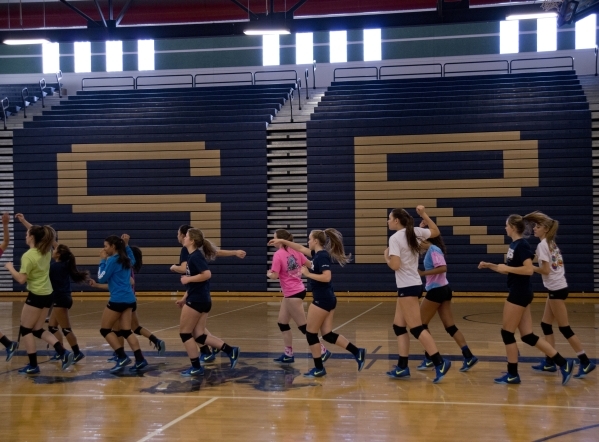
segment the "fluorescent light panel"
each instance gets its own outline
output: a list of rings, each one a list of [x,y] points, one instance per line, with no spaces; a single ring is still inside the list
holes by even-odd
[[[4,44],[9,45],[21,45],[36,44],[40,44],[49,43],[49,41],[45,39],[8,39],[3,41]]]
[[[290,31],[285,29],[254,29],[250,30],[245,30],[244,33],[246,35],[286,35],[290,34]]]
[[[519,14],[507,16],[505,20],[510,21],[515,20],[538,19],[551,18],[555,18],[559,15],[556,13],[534,13],[532,14]]]

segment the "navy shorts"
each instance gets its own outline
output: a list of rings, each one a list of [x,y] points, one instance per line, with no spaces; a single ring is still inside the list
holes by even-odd
[[[330,297],[332,298],[326,297],[328,298],[318,298],[313,300],[312,303],[313,304],[318,307],[328,312],[329,312],[335,309],[337,304],[337,300],[336,297]]]
[[[527,293],[515,292],[510,291],[508,296],[507,301],[511,303],[522,307],[526,307],[532,303],[534,297],[534,293],[532,292]]]
[[[73,301],[71,297],[54,297],[53,302],[53,307],[71,309],[72,305],[73,305]]]
[[[33,293],[29,292],[26,300],[26,304],[39,309],[50,308],[53,300],[51,295],[37,295]]]
[[[127,310],[128,309],[132,309],[136,308],[136,302],[130,303],[118,303],[109,301],[106,307],[111,310],[116,312],[121,313]]]
[[[209,313],[211,309],[212,303],[210,302],[200,302],[186,301],[186,305],[200,313]]]
[[[427,291],[425,298],[430,301],[437,303],[442,303],[447,301],[451,301],[452,297],[452,291],[449,285],[433,288]]]
[[[549,290],[548,295],[549,295],[549,299],[566,300],[569,294],[569,292],[568,287],[554,291]]]
[[[423,292],[423,288],[422,284],[419,285],[411,286],[400,288],[399,287],[397,291],[398,297],[415,297],[419,298],[421,297]]]
[[[287,297],[285,298],[290,299],[295,298],[300,299],[304,299],[306,295],[306,290],[303,291]]]

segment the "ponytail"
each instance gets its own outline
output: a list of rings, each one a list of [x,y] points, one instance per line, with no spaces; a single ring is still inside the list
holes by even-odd
[[[558,221],[551,218],[545,214],[538,211],[536,211],[531,213],[524,216],[523,219],[529,224],[536,224],[544,226],[547,230],[545,238],[551,250],[556,247],[555,239],[558,231],[559,223]]]
[[[125,243],[123,239],[115,235],[112,235],[105,238],[105,242],[115,247],[115,251],[118,256],[117,262],[125,269],[131,269],[131,261],[129,257],[126,252],[126,247]]]
[[[131,249],[135,259],[135,263],[133,266],[133,270],[135,274],[139,273],[142,267],[143,263],[143,257],[142,252],[140,248],[136,246],[130,246]]]
[[[436,237],[431,237],[426,240],[433,245],[437,246],[442,252],[445,255],[447,255],[447,250],[445,244],[441,235],[440,235]]]
[[[211,261],[215,259],[217,255],[217,250],[215,246],[208,240],[204,238],[203,232],[199,229],[194,228],[190,228],[187,232],[189,238],[193,241],[195,246],[199,249],[201,248],[207,261]]]
[[[294,237],[291,233],[284,229],[279,229],[275,231],[275,234],[278,240],[279,239],[286,240],[292,242],[294,241]],[[287,246],[283,245],[283,249],[287,250]]]
[[[59,256],[60,262],[64,262],[67,263],[67,267],[69,274],[70,278],[76,283],[81,283],[89,278],[89,271],[80,271],[77,267],[76,261],[75,257],[69,248],[69,247],[63,244],[61,244],[56,248],[56,252]]]
[[[414,230],[414,219],[406,210],[397,208],[399,209],[393,209],[392,214],[394,218],[399,220],[400,224],[405,227],[406,231],[406,238],[408,246],[412,253],[418,255],[420,252],[419,242]]]
[[[315,230],[311,232],[312,237],[317,240],[322,247],[328,252],[332,260],[337,262],[342,266],[343,266],[351,261],[351,254],[345,254],[342,234],[335,229],[330,228],[323,230]]]
[[[50,250],[53,244],[56,237],[56,233],[54,229],[48,225],[42,226],[36,225],[32,225],[28,231],[29,235],[33,236],[36,249],[43,255],[47,254]]]

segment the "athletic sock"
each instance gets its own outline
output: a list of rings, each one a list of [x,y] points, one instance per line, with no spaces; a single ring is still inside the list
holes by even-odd
[[[315,366],[316,369],[320,370],[324,369],[324,366],[321,358],[320,356],[316,358],[313,358]]]
[[[4,337],[0,338],[0,343],[1,343],[7,348],[9,348],[11,346],[12,342],[13,341],[9,340],[6,336],[2,336]]]
[[[134,351],[134,356],[137,363],[142,362],[144,358],[142,353],[141,349],[139,349]]]
[[[552,359],[557,366],[562,367],[567,364],[567,362],[558,352]]]
[[[293,350],[291,346],[286,346],[284,352],[285,355],[291,357],[294,355]]]
[[[37,353],[32,353],[34,354],[28,354],[29,360],[29,366],[33,368],[38,366],[37,357]]]
[[[464,358],[469,359],[473,357],[473,355],[468,346],[467,345],[461,348]]]
[[[588,357],[584,351],[583,351],[577,355],[579,359],[581,364],[583,367],[588,365],[590,362],[589,358]]]
[[[425,351],[425,358],[429,360],[431,359],[431,357],[428,353],[428,352]]]
[[[125,352],[123,347],[120,347],[115,350],[115,354],[116,353],[118,359],[123,359],[127,357],[127,356]]]
[[[555,363],[553,359],[554,358],[552,358],[548,356],[546,356],[546,365],[554,365]]]
[[[158,340],[152,333],[149,338],[147,338],[151,341],[150,342],[156,346],[158,342]]]
[[[54,348],[57,353],[61,356],[63,356],[65,352],[65,348],[63,346],[60,342],[56,342],[54,345]]]
[[[202,345],[200,348],[200,353],[204,355],[210,355],[212,353],[208,345]]]
[[[435,367],[437,367],[443,364],[443,359],[440,354],[439,352],[436,353],[430,356],[430,358],[433,363]]]
[[[398,366],[400,369],[404,369],[408,367],[408,357],[405,357],[399,356],[398,362]]]
[[[507,366],[508,374],[511,376],[518,376],[518,363],[510,363],[508,362]]]
[[[321,348],[321,355],[326,353],[327,349],[322,343],[320,344]]]
[[[190,358],[191,363],[193,367],[197,369],[201,368],[201,366],[200,362],[199,357],[195,358]]]
[[[78,345],[76,344],[71,347],[74,354],[76,355],[80,353],[80,349]]]
[[[222,348],[221,346],[221,351],[225,352],[226,354],[230,356],[231,355],[233,350],[231,349],[233,348],[228,345],[229,344],[223,343]]]
[[[356,357],[358,356],[359,352],[358,348],[353,344],[351,342],[347,345],[346,349]]]

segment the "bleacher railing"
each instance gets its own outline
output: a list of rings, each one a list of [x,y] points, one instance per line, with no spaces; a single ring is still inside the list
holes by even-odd
[[[44,90],[47,86],[46,82],[44,78],[42,78],[39,82],[40,90],[41,92],[42,108],[45,108],[45,102],[44,100],[45,92]]]
[[[6,108],[7,110],[10,104],[8,97],[4,98],[0,100],[2,110],[3,126],[4,126],[3,130],[7,130],[6,121],[7,118],[6,113]]]
[[[104,88],[129,88],[136,89],[136,81],[135,77],[131,76],[125,76],[121,77],[91,77],[83,78],[81,84],[81,89],[84,90],[87,88],[89,89]],[[131,80],[131,84],[113,84],[112,80]],[[103,82],[109,82],[109,84],[85,85],[86,81],[90,82],[94,81]]]
[[[59,92],[59,98],[62,98],[62,88],[63,84],[61,82],[63,75],[61,70],[59,70],[56,74],[57,83]]]
[[[510,61],[510,73],[514,71],[527,70],[552,69],[559,69],[568,68],[574,71],[574,58],[570,56],[562,56],[558,57],[531,58],[525,59],[517,59]],[[520,62],[534,62],[541,60],[545,61],[552,60],[563,60],[567,62],[561,65],[539,66],[533,66],[531,65],[517,68],[513,66]]]
[[[191,74],[174,74],[170,75],[148,75],[136,76],[134,84],[134,89],[138,89],[141,87],[149,87],[162,86],[181,87],[187,86],[194,87],[194,76]],[[140,84],[140,80],[155,79],[168,79],[173,79],[174,80],[164,83],[158,82],[154,82],[147,84]]]
[[[27,100],[29,97],[28,88],[26,87],[21,90],[21,95],[23,106],[24,118],[27,118],[26,111],[26,109],[29,103]]]
[[[305,76],[306,94],[306,100],[309,100],[309,86],[308,82],[309,74],[309,69],[306,69],[305,72]]]
[[[297,71],[293,70],[278,70],[274,71],[257,71],[253,73],[253,81],[255,85],[259,82],[282,82],[289,81],[297,84],[298,78]],[[293,78],[257,78],[258,75],[273,74],[286,74],[288,73],[293,74]]]
[[[194,85],[197,86],[203,84],[241,84],[248,83],[252,86],[254,84],[252,72],[232,72],[228,73],[220,73],[198,74],[194,75]],[[229,80],[219,80],[229,76],[237,76],[241,79]],[[216,80],[202,81],[198,81],[199,79],[206,78],[215,77],[215,76],[219,78]],[[249,74],[249,79],[243,79],[243,77],[247,77]]]
[[[445,63],[443,66],[443,76],[445,77],[452,74],[475,73],[510,73],[510,63],[506,60],[496,60],[494,61],[482,61],[460,62],[455,62]],[[475,69],[468,68],[459,70],[448,70],[448,67],[466,67],[468,66],[480,66],[480,68],[473,68]]]
[[[426,75],[443,77],[443,65],[440,63],[429,63],[427,64],[420,64],[398,65],[391,65],[381,66],[379,69],[379,79],[386,77],[396,77],[420,75],[422,76]],[[384,73],[391,70],[396,70],[399,69],[406,69],[410,72],[402,73],[388,73]],[[427,68],[422,71],[420,71],[420,68]]]
[[[363,67],[354,67],[338,68],[334,69],[333,74],[333,81],[337,81],[337,78],[341,79],[360,78],[370,78],[374,77],[375,79],[379,79],[379,71],[378,67],[374,66],[365,66]],[[351,75],[337,76],[337,71],[355,71],[359,70],[364,71],[364,70],[368,71],[374,69],[374,74],[368,73],[360,75]]]

